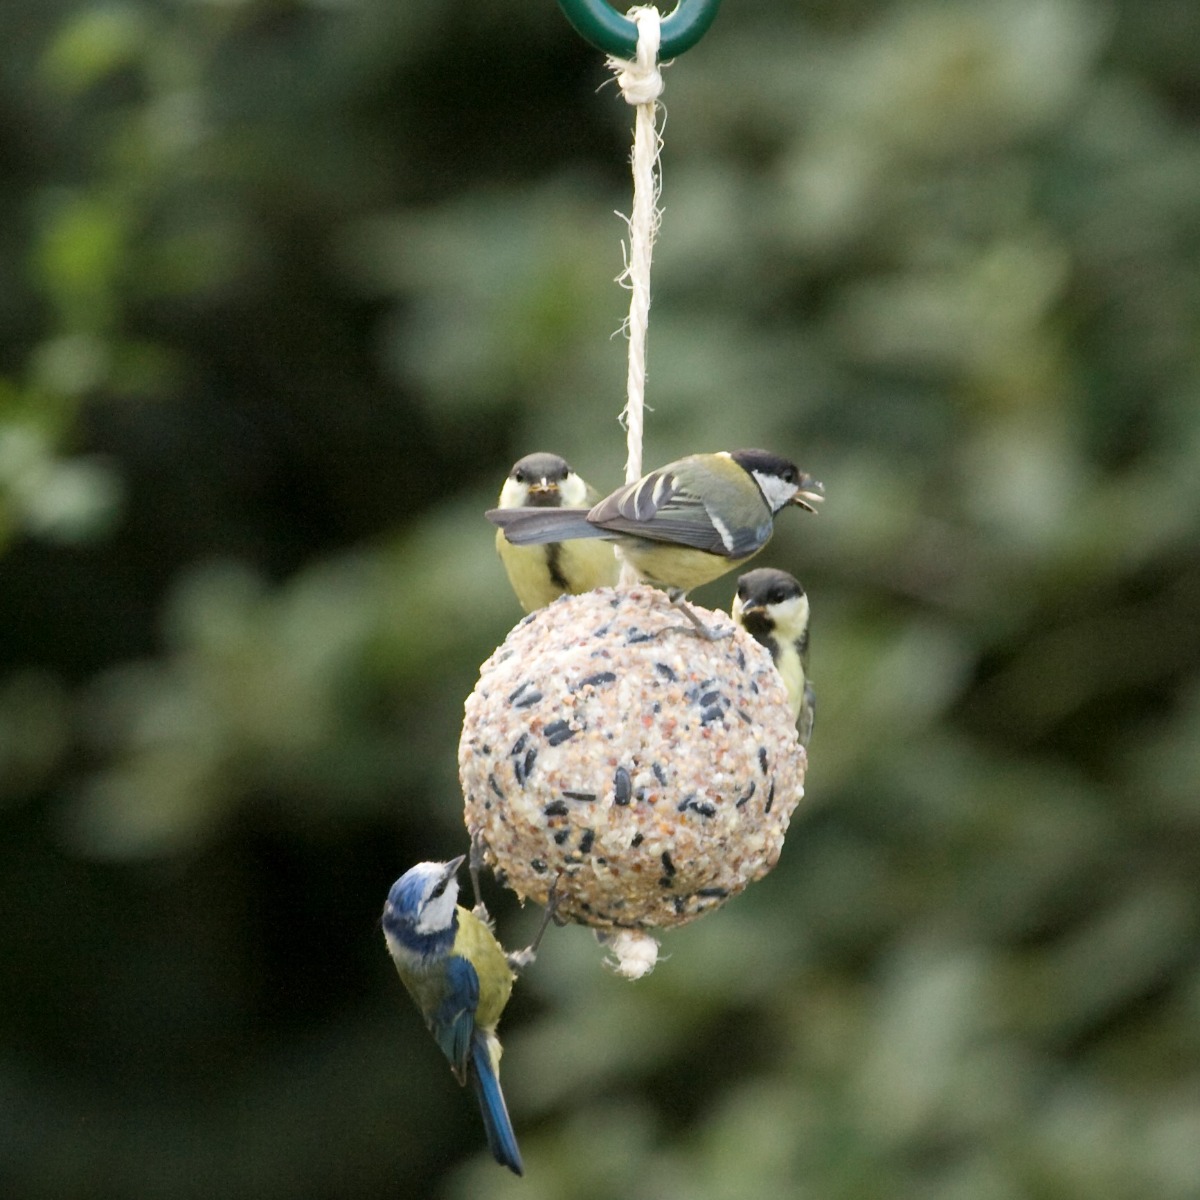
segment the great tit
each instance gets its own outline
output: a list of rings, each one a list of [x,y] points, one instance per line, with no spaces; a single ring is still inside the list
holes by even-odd
[[[813,505],[823,499],[823,486],[786,459],[758,448],[691,455],[662,467],[621,488],[588,509],[579,506],[557,509],[497,508],[485,514],[515,547],[598,537],[615,542],[643,581],[666,591],[703,632],[705,628],[681,601],[686,592],[735,568],[761,550],[773,533],[773,516],[789,503],[815,513]]]
[[[497,529],[496,549],[520,604],[526,612],[532,612],[564,594],[580,594],[602,586],[615,586],[620,568],[611,544],[592,540],[553,541],[531,546],[514,544]],[[600,497],[563,458],[551,453],[531,453],[514,464],[499,494],[500,510],[532,508],[537,510],[588,507]]]
[[[810,606],[805,590],[794,577],[783,571],[771,568],[760,568],[744,574],[739,578],[731,609],[732,619],[769,651],[785,685],[802,744],[807,748],[811,737],[815,713],[815,694],[808,672],[809,624]]]
[[[400,977],[461,1084],[470,1079],[480,1106],[489,1147],[495,1160],[518,1175],[523,1174],[522,1161],[497,1074],[502,1051],[495,1030],[511,992],[514,975],[504,951],[486,923],[466,908],[457,905],[458,887],[455,877],[464,860],[461,856],[449,862],[418,863],[393,884],[381,919],[388,949]]]

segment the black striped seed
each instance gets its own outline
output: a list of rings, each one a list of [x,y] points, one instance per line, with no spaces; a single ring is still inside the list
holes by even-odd
[[[594,829],[585,829],[580,839],[578,848],[581,854],[586,854],[590,852],[594,843],[595,837]]]
[[[668,876],[672,876],[676,873],[676,869],[672,861],[668,851],[663,851],[661,857],[661,861],[665,872]]]
[[[767,801],[764,806],[764,813],[770,813],[775,795],[775,785],[773,781],[769,790]]]
[[[526,708],[535,704],[543,698],[543,693],[533,686],[531,682],[525,681],[508,696],[509,701],[515,708]]]
[[[673,682],[677,681],[678,677],[676,673],[667,663],[661,662],[656,662],[655,667],[656,671],[669,681]]]
[[[575,736],[578,731],[571,728],[567,720],[559,719],[545,726],[543,733],[550,746],[557,746]]]
[[[635,848],[641,845],[644,840],[644,835],[639,832],[634,834],[630,844],[631,848]]]
[[[627,769],[621,766],[616,769],[614,776],[614,804],[621,806],[627,806],[630,802],[632,795],[632,779]]]
[[[665,770],[662,765],[656,762],[652,767],[653,773],[661,786],[666,787],[668,782]]]
[[[571,690],[575,691],[588,686],[599,686],[616,681],[616,673],[609,671],[601,671],[585,677],[579,680]]]
[[[496,779],[494,773],[489,773],[488,778],[488,784],[497,797],[503,800],[505,796]]]
[[[546,817],[564,816],[568,814],[568,807],[566,803],[562,801],[553,801],[543,806],[543,812]]]
[[[767,776],[768,770],[768,754],[765,747],[759,747],[758,752],[758,759],[762,773]]]
[[[751,780],[747,791],[736,801],[735,807],[740,808],[744,806],[753,796],[756,790],[756,782]]]
[[[537,749],[530,746],[523,759],[514,760],[514,774],[519,785],[524,787],[530,775],[537,757]]]
[[[567,799],[582,802],[594,802],[596,798],[596,794],[578,791],[563,790],[562,795]]]

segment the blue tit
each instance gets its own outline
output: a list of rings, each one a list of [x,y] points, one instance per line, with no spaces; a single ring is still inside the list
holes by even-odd
[[[808,672],[810,604],[804,589],[794,577],[783,571],[771,568],[760,568],[744,574],[739,578],[731,609],[732,619],[769,651],[785,685],[798,730],[800,743],[807,748],[811,737],[815,715],[815,694]]]
[[[773,516],[789,504],[815,513],[814,504],[823,498],[823,486],[789,461],[762,449],[691,455],[663,467],[614,492],[592,507],[494,509],[485,514],[515,546],[598,537],[615,542],[643,581],[667,591],[678,604],[686,592],[744,563],[765,546],[773,532]],[[681,605],[694,622],[699,620]]]
[[[511,992],[514,976],[503,950],[486,923],[457,903],[458,887],[455,876],[465,859],[461,856],[449,862],[422,862],[409,870],[391,887],[382,920],[387,946],[400,977],[461,1084],[470,1079],[479,1102],[489,1147],[496,1161],[521,1176],[523,1165],[497,1074],[502,1050],[495,1030]]]
[[[580,594],[602,586],[614,586],[620,568],[611,544],[594,540],[553,541],[531,546],[517,546],[497,530],[496,549],[520,604],[527,613],[543,607],[564,594]],[[546,509],[589,507],[601,498],[563,458],[550,453],[533,453],[522,458],[513,466],[499,494],[499,509],[506,510],[527,508]]]

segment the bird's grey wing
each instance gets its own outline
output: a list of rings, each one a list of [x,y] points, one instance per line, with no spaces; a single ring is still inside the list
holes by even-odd
[[[814,689],[811,683],[806,681],[801,708],[798,720],[798,733],[800,744],[807,748],[810,742],[815,721],[816,698]]]
[[[550,509],[527,507],[522,508],[497,508],[486,511],[485,515],[489,521],[503,530],[507,540],[514,545],[540,544],[585,538],[606,537],[605,532],[588,521],[589,509],[564,508]]]
[[[591,524],[616,533],[625,533],[693,548],[729,558],[743,558],[762,548],[772,533],[771,514],[763,502],[762,519],[756,527],[730,529],[718,515],[744,506],[744,499],[733,482],[713,472],[704,472],[703,495],[693,486],[686,486],[670,465],[656,471],[614,493],[591,510],[588,518]],[[704,469],[688,463],[693,473]]]
[[[668,466],[654,471],[616,491],[593,507],[588,517],[594,523],[604,525],[610,520],[620,519],[640,523],[650,522],[675,499],[685,497],[695,501],[696,497],[688,497],[675,472]]]
[[[475,969],[467,959],[457,955],[447,958],[442,996],[429,1018],[430,1029],[443,1052],[449,1060],[457,1077],[463,1079],[470,1053],[471,1040],[475,1027],[475,1015],[479,998],[479,980]]]
[[[664,467],[618,490],[595,506],[587,516],[590,523],[613,534],[627,534],[702,550],[723,555],[727,552],[720,533],[710,520],[703,501],[684,487],[670,467]]]

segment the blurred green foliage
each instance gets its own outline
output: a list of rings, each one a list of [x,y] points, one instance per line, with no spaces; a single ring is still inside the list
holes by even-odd
[[[667,71],[664,209],[651,324],[647,463],[699,449],[763,444],[794,456],[828,485],[820,521],[784,523],[764,560],[796,571],[812,595],[819,713],[806,798],[777,871],[725,910],[666,939],[667,961],[636,986],[608,975],[586,930],[557,931],[509,1006],[504,1074],[529,1173],[517,1182],[487,1160],[478,1121],[395,982],[376,923],[388,884],[411,862],[463,850],[454,757],[462,706],[479,664],[518,616],[480,516],[520,453],[554,448],[602,487],[618,483],[623,459],[620,249],[630,114],[552,4],[361,0],[9,0],[0,9],[0,943],[0,1182],[6,1194],[50,1198],[512,1197],[885,1200],[1188,1200],[1200,1176],[1200,8],[1186,0],[730,1],[705,41]],[[491,892],[505,941],[518,945],[533,922]],[[698,598],[726,605],[730,579]]]

